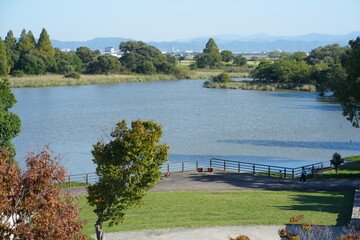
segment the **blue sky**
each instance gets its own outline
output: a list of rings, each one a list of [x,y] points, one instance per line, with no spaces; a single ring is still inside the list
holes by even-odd
[[[98,37],[123,37],[146,41],[165,41],[221,34],[234,34],[246,36],[259,33],[265,33],[270,35],[293,36],[313,33],[336,34],[341,35],[360,30],[360,0],[226,0],[183,0],[177,1],[167,0],[33,0],[0,0],[0,36],[4,39],[10,28],[18,38],[22,29],[31,30],[37,38],[42,28],[46,28],[51,38],[56,40],[77,41],[89,40]]]

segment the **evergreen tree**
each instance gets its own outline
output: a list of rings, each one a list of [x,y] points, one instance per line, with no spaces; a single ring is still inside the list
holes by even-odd
[[[195,58],[196,63],[197,67],[202,68],[213,68],[219,65],[221,61],[221,57],[219,49],[213,38],[210,38],[205,47],[202,54],[198,54]]]
[[[55,54],[54,48],[53,48],[51,43],[50,38],[45,28],[43,28],[38,41],[37,46],[38,50],[43,54],[45,55],[49,55],[54,56]]]
[[[1,36],[0,38],[0,76],[4,76],[8,74],[9,70],[7,61],[6,48],[4,42],[3,43]]]
[[[28,53],[32,48],[33,50],[33,46],[31,38],[28,36],[25,29],[23,29],[18,42],[17,45],[17,49],[20,53],[22,55]]]
[[[4,42],[6,47],[6,52],[9,70],[11,71],[12,70],[19,59],[19,53],[17,50],[17,41],[13,34],[12,30],[10,30],[7,34],[7,35]]]
[[[36,40],[31,30],[29,30],[27,36],[28,34],[28,37],[30,38],[31,46],[32,44],[32,49],[36,47]]]

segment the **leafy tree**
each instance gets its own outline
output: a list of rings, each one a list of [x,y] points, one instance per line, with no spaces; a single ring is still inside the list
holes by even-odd
[[[0,239],[49,239],[66,240],[71,239],[75,240],[87,239],[81,234],[82,228],[82,222],[79,217],[79,209],[74,203],[74,199],[69,196],[62,198],[60,194],[60,189],[56,183],[65,181],[65,172],[64,168],[60,166],[57,158],[53,158],[47,149],[38,154],[30,153],[27,157],[26,161],[27,169],[23,172],[19,169],[15,163],[10,161],[13,157],[11,153],[5,149],[0,149]]]
[[[339,44],[335,44],[331,45],[328,45],[323,47],[319,47],[315,49],[312,50],[306,60],[309,64],[314,65],[318,63],[323,62],[330,63],[336,59],[341,59],[344,54],[345,54],[346,48],[347,47],[342,47],[341,48]]]
[[[1,36],[0,39],[0,76],[4,76],[8,74],[9,70],[10,70],[8,66],[8,60],[6,52],[6,48],[4,42],[3,43]]]
[[[86,68],[86,65],[95,60],[96,56],[95,52],[90,49],[91,48],[85,47],[80,47],[76,49],[76,54],[82,61]]]
[[[224,72],[215,77],[211,78],[212,83],[213,82],[222,83],[230,82],[231,80],[230,76],[226,73]]]
[[[170,74],[177,72],[175,64],[173,63],[173,59],[168,58],[163,55],[160,50],[143,42],[139,41],[129,41],[127,42],[121,42],[119,48],[122,53],[122,57],[120,59],[122,66],[127,70],[132,72],[141,73],[151,74],[153,71],[152,64],[155,68],[157,73],[161,73]],[[148,68],[151,71],[147,71]]]
[[[229,62],[233,60],[234,56],[232,52],[228,50],[223,50],[223,52],[222,50],[220,54],[221,56],[221,60],[224,62]]]
[[[297,61],[305,60],[307,57],[308,56],[307,53],[298,51],[299,52],[295,52],[288,56],[287,58],[293,59]]]
[[[35,75],[44,74],[46,71],[47,67],[44,61],[44,59],[42,55],[36,50],[23,55],[22,55],[16,68],[21,70],[25,73],[29,75]]]
[[[331,164],[335,167],[336,173],[337,175],[338,173],[338,171],[341,164],[344,163],[344,159],[342,159],[340,154],[338,153],[334,153],[332,159],[330,160]]]
[[[14,138],[19,134],[21,125],[21,119],[15,114],[8,111],[16,102],[15,96],[11,91],[9,84],[7,80],[2,80],[0,83],[0,148],[7,148],[15,154],[15,150],[11,141]]]
[[[120,72],[121,68],[121,66],[120,62],[118,58],[110,55],[104,55],[100,56],[94,61],[90,63],[89,64],[87,68],[87,73],[94,74],[103,74],[116,73]]]
[[[51,43],[50,38],[45,28],[43,28],[38,41],[37,46],[38,49],[41,53],[42,54],[46,56],[54,56],[55,54],[54,48],[53,48]]]
[[[343,115],[351,122],[354,127],[359,128],[360,126],[360,60],[360,37],[358,37],[354,40],[349,41],[350,48],[347,49],[346,54],[343,61],[343,66],[346,72],[346,78],[342,81],[337,84],[336,89],[336,96],[340,101],[343,108]]]
[[[270,61],[262,61],[256,68],[255,70],[251,72],[251,76],[255,79],[268,83],[274,82],[275,76],[274,77],[273,65],[274,63]]]
[[[147,191],[158,181],[161,175],[160,170],[163,163],[167,160],[169,148],[166,144],[159,144],[162,133],[161,126],[151,121],[133,121],[129,130],[126,125],[126,121],[124,120],[117,124],[116,129],[110,134],[113,138],[109,143],[99,142],[95,145],[92,151],[94,164],[97,164],[96,172],[99,178],[97,183],[88,187],[88,201],[91,206],[95,206],[94,211],[98,217],[95,227],[98,240],[103,239],[102,225],[105,221],[109,221],[109,225],[118,224],[123,221],[125,213],[124,211],[131,206],[139,204]]]
[[[238,55],[234,57],[234,61],[233,61],[235,65],[239,66],[243,66],[247,64],[247,62],[246,58],[241,55]]]
[[[60,49],[55,49],[55,59],[57,67],[56,73],[65,74],[71,72],[81,72],[83,68],[83,63],[79,56],[77,54],[69,53],[65,53],[59,50]]]

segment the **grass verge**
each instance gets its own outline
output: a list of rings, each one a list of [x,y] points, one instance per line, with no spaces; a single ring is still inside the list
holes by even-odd
[[[312,177],[314,179],[342,179],[347,178],[347,179],[351,178],[352,179],[356,178],[360,178],[360,155],[358,156],[345,157],[344,160],[349,162],[346,164],[341,165],[339,169],[339,175],[338,173],[337,175],[335,170],[330,171],[319,174]]]
[[[292,216],[303,214],[308,222],[312,224],[327,225],[346,225],[350,219],[354,194],[347,192],[310,192],[312,193],[283,191],[276,192],[272,191],[197,191],[195,192],[166,192],[148,193],[142,207],[134,207],[127,211],[124,223],[113,227],[108,227],[104,223],[104,232],[110,232],[149,229],[185,227],[215,226],[238,225],[278,225],[287,224]],[[96,216],[86,201],[86,196],[81,196],[80,200],[80,204],[82,208],[81,217],[89,220],[88,224],[84,227],[84,233],[89,234],[94,234],[94,224],[96,220]]]
[[[214,88],[233,89],[254,90],[272,91],[279,90],[287,90],[306,91],[315,92],[317,88],[313,85],[306,84],[302,85],[286,84],[271,84],[263,83],[259,81],[234,81],[232,82],[220,83],[208,82],[204,83],[203,87],[210,88]]]
[[[10,84],[11,88],[29,88],[48,87],[71,86],[87,85],[98,84],[112,84],[119,83],[140,82],[157,81],[178,80],[179,76],[164,74],[143,75],[141,74],[121,74],[99,75],[81,75],[80,79],[66,78],[62,75],[50,74],[45,75],[40,75],[17,77],[8,77]],[[195,70],[184,70],[183,72],[184,78],[191,79],[208,79],[221,73],[224,70],[218,69],[197,69]],[[232,77],[244,77],[248,76],[248,72],[232,72],[228,74]]]

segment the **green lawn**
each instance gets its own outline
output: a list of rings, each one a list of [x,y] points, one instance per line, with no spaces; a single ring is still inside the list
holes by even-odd
[[[328,225],[346,225],[350,219],[353,199],[353,193],[347,192],[338,193],[330,192],[315,192],[307,193],[303,192],[275,191],[198,191],[196,192],[168,192],[150,193],[146,196],[144,205],[141,207],[136,207],[128,210],[123,224],[109,228],[105,223],[104,228],[105,232],[111,232],[132,230],[166,228],[183,227],[214,226],[237,225],[270,225],[285,224],[289,223],[290,217],[301,214],[305,215],[307,221],[313,224]],[[85,196],[81,196],[81,206],[82,208],[81,217],[90,220],[86,226],[83,233],[94,234],[94,225],[96,218],[92,211],[92,207],[87,204]]]

